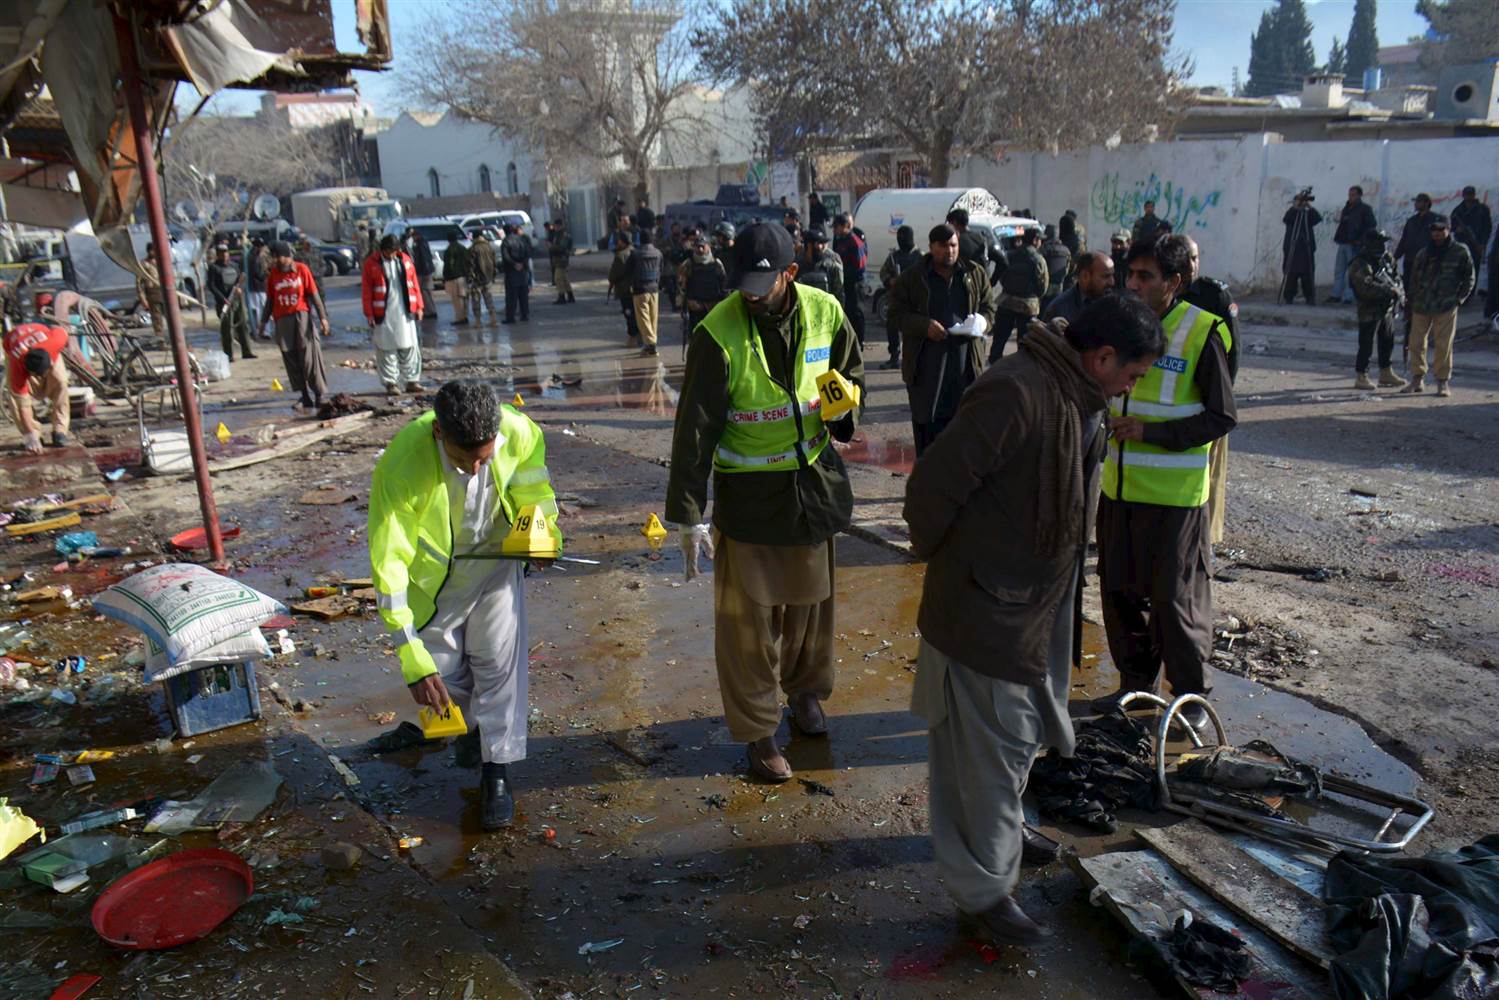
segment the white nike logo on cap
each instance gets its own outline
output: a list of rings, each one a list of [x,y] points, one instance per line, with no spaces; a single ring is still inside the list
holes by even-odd
[[[762,258],[753,265],[757,268],[770,268],[771,265],[768,259]]]

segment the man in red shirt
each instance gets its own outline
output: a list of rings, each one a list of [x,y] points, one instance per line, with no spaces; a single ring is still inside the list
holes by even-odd
[[[270,243],[272,265],[267,277],[268,307],[260,318],[258,331],[262,333],[268,320],[274,319],[274,339],[281,353],[292,388],[300,393],[299,409],[316,411],[326,390],[326,377],[318,334],[311,326],[311,310],[316,309],[323,337],[329,333],[329,320],[312,272],[305,264],[295,260],[290,245],[280,240]]]
[[[33,396],[40,395],[51,404],[52,442],[55,447],[67,446],[70,415],[66,366],[61,357],[70,340],[65,328],[39,323],[26,323],[4,334],[3,345],[6,363],[5,396],[8,410],[21,433],[26,451],[38,455],[42,450],[40,429],[33,412]]]

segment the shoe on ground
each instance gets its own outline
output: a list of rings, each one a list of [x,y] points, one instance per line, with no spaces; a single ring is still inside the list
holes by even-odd
[[[810,692],[802,692],[792,696],[789,700],[792,721],[797,730],[807,736],[820,737],[828,735],[825,715],[817,696]]]
[[[475,728],[456,738],[453,744],[455,766],[462,768],[471,768],[478,767],[482,762],[479,730]]]
[[[481,826],[487,832],[493,832],[509,826],[514,820],[514,799],[505,764],[485,763],[482,767],[480,783],[481,811]]]
[[[1051,937],[1051,931],[1031,919],[1012,898],[1007,896],[992,908],[979,914],[961,914],[960,921],[995,943],[1022,946],[1031,946],[1039,944]]]
[[[880,364],[880,368],[883,370],[892,370],[899,369],[901,365],[899,358],[893,357]]]
[[[1102,715],[1111,714],[1119,710],[1119,703],[1127,695],[1133,693],[1137,689],[1121,687],[1113,693],[1093,699],[1090,705],[1090,709],[1093,713]]]
[[[53,431],[51,439],[53,447],[67,447],[70,443],[70,437],[66,432],[58,431]]]
[[[1438,380],[1436,396],[1445,398],[1451,396],[1450,384],[1450,380]]]
[[[466,317],[461,319],[456,319],[453,321],[453,325],[456,326],[468,325],[468,320]]]
[[[782,783],[789,780],[793,775],[792,770],[776,743],[774,735],[748,744],[748,758],[751,771],[761,779],[774,783]]]
[[[247,352],[242,354],[241,360],[252,360],[258,357],[256,354]]]
[[[386,383],[384,387],[385,393],[388,396],[397,396],[401,393],[399,387],[393,383]]]
[[[514,325],[516,321],[512,319],[507,318],[500,321],[501,325]]]
[[[1028,825],[1022,825],[1022,861],[1024,865],[1041,866],[1055,862],[1061,856],[1061,845]]]
[[[1400,394],[1418,394],[1424,392],[1424,380],[1422,376],[1416,376],[1406,385],[1400,389]]]
[[[656,346],[652,345],[648,345],[641,350],[640,355],[643,357],[654,357],[658,356],[658,350]]]
[[[551,304],[555,304],[559,305],[563,304],[567,304],[567,298],[560,296]]]
[[[567,297],[567,301],[570,305],[576,303],[576,298],[574,293],[570,293]]]
[[[405,385],[406,392],[414,394],[423,393],[427,391],[422,383],[415,381],[408,381]]]
[[[1373,390],[1377,388],[1375,383],[1366,372],[1356,372],[1354,388],[1358,390]]]
[[[1400,388],[1406,385],[1407,381],[1395,373],[1392,367],[1385,367],[1381,369],[1378,386],[1382,388]]]
[[[1206,709],[1200,704],[1193,703],[1184,706],[1177,715],[1177,720],[1195,732],[1200,735],[1204,733],[1212,726]]]

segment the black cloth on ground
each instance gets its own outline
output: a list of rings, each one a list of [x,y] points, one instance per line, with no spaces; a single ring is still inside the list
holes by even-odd
[[[1033,763],[1028,783],[1042,815],[1052,819],[1072,821],[1108,833],[1116,831],[1115,812],[1123,807],[1153,810],[1156,806],[1154,743],[1147,725],[1118,713],[1079,723],[1075,726],[1076,740],[1075,757],[1064,758],[1053,748]]]
[[[1499,998],[1499,834],[1491,834],[1455,852],[1431,852],[1423,858],[1373,856],[1344,851],[1329,861],[1323,895],[1326,904],[1328,938],[1336,954],[1331,967],[1333,994],[1340,1000],[1401,1000],[1405,998]]]

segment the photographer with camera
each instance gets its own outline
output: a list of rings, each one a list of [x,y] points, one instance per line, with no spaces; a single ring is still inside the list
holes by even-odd
[[[1322,221],[1321,215],[1312,205],[1315,196],[1310,186],[1298,192],[1283,219],[1285,234],[1283,245],[1283,280],[1281,300],[1288,305],[1294,301],[1298,283],[1308,305],[1315,305],[1314,281],[1315,261],[1315,227]]]

